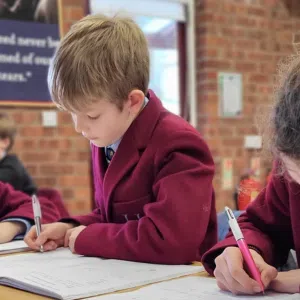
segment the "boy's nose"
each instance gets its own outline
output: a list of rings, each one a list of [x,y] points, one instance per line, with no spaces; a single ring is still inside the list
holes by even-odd
[[[87,129],[83,127],[85,127],[84,124],[83,120],[79,117],[77,116],[75,116],[73,117],[74,125],[76,132],[81,133],[85,132],[86,130],[84,129]]]

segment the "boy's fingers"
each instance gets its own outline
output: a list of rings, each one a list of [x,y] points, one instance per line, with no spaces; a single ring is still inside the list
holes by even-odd
[[[72,229],[67,230],[64,240],[64,247],[68,247],[69,245],[69,240],[71,235],[73,231],[73,227]]]
[[[261,278],[263,283],[265,287],[268,287],[271,281],[275,279],[277,277],[278,271],[273,267],[265,263],[265,265],[259,268],[261,272]]]
[[[57,247],[58,249],[58,246],[56,242],[54,241],[49,241],[47,242],[43,245],[44,252],[45,251],[51,251],[56,249]]]
[[[36,245],[35,241],[34,241],[30,239],[26,239],[26,241],[24,237],[25,244],[26,243],[30,249],[35,250],[39,250],[39,247]]]
[[[229,261],[226,261],[228,268],[227,267],[228,273],[224,273],[224,277],[225,277],[229,285],[233,287],[237,292],[237,293],[244,294],[244,293],[249,294],[253,294],[257,292],[260,288],[257,282],[256,282],[251,278],[249,276],[241,266],[240,268],[240,264],[235,264],[235,261]]]
[[[36,236],[36,232],[35,228],[32,227],[29,232],[25,235],[24,240],[24,241],[30,248],[35,249],[36,249],[36,243],[35,245]]]
[[[36,238],[35,243],[38,247],[39,247],[45,244],[49,238],[49,235],[47,231],[42,231],[40,235]]]

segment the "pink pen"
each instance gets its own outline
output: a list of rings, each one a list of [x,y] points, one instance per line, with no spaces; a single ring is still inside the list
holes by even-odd
[[[259,271],[256,266],[247,244],[242,233],[237,221],[231,209],[227,207],[225,207],[225,211],[228,218],[229,225],[231,229],[236,241],[245,261],[251,277],[258,282],[262,290],[263,293],[264,291],[264,286],[261,280],[261,276]]]

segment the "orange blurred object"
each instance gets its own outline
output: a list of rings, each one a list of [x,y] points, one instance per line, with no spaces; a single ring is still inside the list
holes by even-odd
[[[240,182],[239,188],[238,199],[238,209],[241,210],[245,210],[248,204],[255,199],[261,190],[261,186],[260,182],[252,178],[246,178]]]

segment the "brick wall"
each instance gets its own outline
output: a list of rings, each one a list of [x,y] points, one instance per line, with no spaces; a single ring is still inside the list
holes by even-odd
[[[214,182],[217,198],[217,209],[222,209],[224,205],[232,205],[232,196],[233,190],[224,192],[221,188],[221,162],[224,157],[234,158],[234,178],[236,183],[242,169],[249,167],[250,158],[259,154],[246,151],[243,147],[244,135],[257,133],[255,125],[255,113],[261,110],[261,105],[271,103],[274,79],[277,64],[281,58],[293,53],[292,43],[292,33],[300,30],[300,18],[296,15],[291,15],[284,2],[277,0],[195,0],[196,10],[196,33],[198,108],[198,128],[204,135],[213,153],[217,168],[217,172]],[[59,112],[59,128],[50,129],[41,127],[41,109],[18,109],[6,108],[13,116],[18,123],[20,134],[15,149],[31,172],[40,186],[52,186],[62,191],[66,204],[72,213],[85,212],[91,208],[91,200],[89,160],[89,143],[74,131],[70,118],[67,114]],[[231,71],[243,73],[243,110],[241,119],[219,119],[218,111],[217,75],[218,71]],[[85,0],[62,0],[62,34],[66,32],[72,23],[84,15]],[[266,167],[262,169],[263,176]]]
[[[10,114],[16,122],[18,127],[18,135],[14,149],[24,164],[29,170],[39,187],[52,187],[58,189],[62,194],[65,202],[70,212],[76,214],[90,211],[92,204],[90,176],[90,159],[89,142],[80,135],[75,132],[70,115],[63,112],[58,112],[58,128],[44,128],[42,125],[42,114],[43,109],[31,108],[22,108],[0,107]],[[69,0],[62,0],[63,7],[62,11],[63,27],[62,25],[63,33],[67,31],[72,22],[81,18],[84,14],[83,1]]]
[[[223,209],[224,205],[232,205],[232,191],[224,191],[221,187],[221,162],[224,157],[232,158],[234,163],[234,179],[236,184],[241,171],[248,166],[250,158],[258,154],[243,149],[244,135],[256,134],[255,115],[261,111],[263,105],[271,104],[273,93],[274,75],[277,69],[278,62],[284,57],[294,53],[292,42],[293,33],[300,31],[300,17],[291,14],[284,1],[274,0],[242,0],[238,1],[230,0],[196,0],[196,25],[198,113],[198,129],[203,132],[213,153],[217,168],[217,172],[214,182],[216,190],[218,210]],[[243,111],[240,119],[223,119],[218,117],[217,75],[219,71],[227,71],[240,72],[243,76]],[[260,172],[265,175],[266,163]]]

